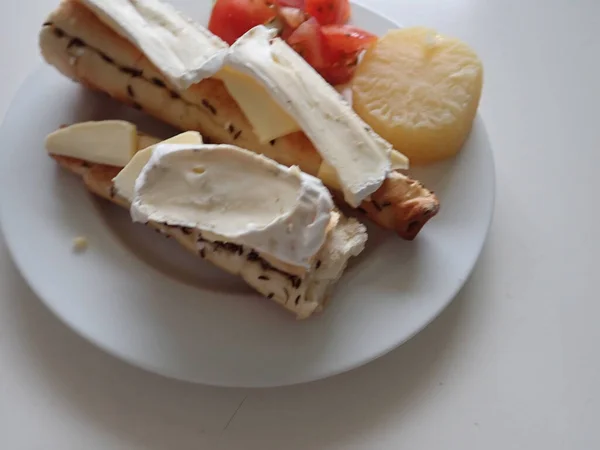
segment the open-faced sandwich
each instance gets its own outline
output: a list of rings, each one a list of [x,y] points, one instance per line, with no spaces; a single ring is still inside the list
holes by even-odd
[[[68,77],[171,124],[185,133],[163,142],[138,133],[134,125],[119,121],[82,123],[61,129],[48,136],[47,149],[60,165],[80,175],[92,192],[130,209],[133,221],[145,223],[172,237],[193,252],[232,273],[241,275],[253,288],[304,318],[321,309],[350,258],[361,252],[366,242],[366,228],[354,219],[348,219],[334,207],[332,197],[357,209],[378,225],[412,241],[439,209],[439,202],[433,192],[400,171],[408,168],[409,159],[374,129],[391,125],[366,104],[377,103],[377,88],[365,101],[364,86],[375,64],[368,53],[378,44],[373,36],[352,27],[322,28],[318,21],[346,21],[350,14],[348,1],[337,1],[334,13],[322,16],[320,9],[290,1],[254,2],[267,8],[264,17],[247,16],[226,26],[219,19],[229,2],[217,0],[210,25],[211,32],[160,0],[64,0],[45,22],[40,35],[40,48],[45,60]],[[473,90],[453,112],[457,119],[448,124],[434,123],[444,134],[458,120],[464,129],[454,141],[463,143],[479,100],[476,84],[481,75],[475,73],[464,91]],[[360,116],[329,82],[350,82],[355,72],[362,74],[361,84],[351,88],[364,109]],[[367,64],[361,72],[360,55],[367,47]],[[421,131],[406,134],[415,141]]]
[[[323,307],[351,257],[359,254],[363,250],[367,237],[365,227],[354,219],[347,218],[334,208],[330,193],[317,178],[301,172],[297,167],[287,168],[265,157],[231,145],[204,144],[198,132],[186,132],[162,142],[136,133],[135,125],[122,121],[101,121],[76,124],[56,131],[48,136],[46,145],[53,158],[63,167],[80,176],[90,191],[123,207],[130,209],[133,220],[145,224],[174,239],[194,254],[243,279],[258,292],[280,304],[300,318],[306,318]]]

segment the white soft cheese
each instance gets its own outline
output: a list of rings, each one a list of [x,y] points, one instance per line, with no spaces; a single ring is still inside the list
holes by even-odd
[[[79,123],[54,131],[47,136],[45,142],[47,151],[52,154],[81,159],[90,162],[122,167],[128,163],[137,149],[137,133],[136,126],[130,122],[118,120],[107,120],[105,121],[92,121]]]
[[[226,64],[253,77],[265,86],[268,93],[299,125],[323,158],[337,172],[346,202],[355,207],[380,187],[391,169],[390,157],[391,145],[375,133],[352,109],[348,103],[342,100],[338,92],[321,77],[309,64],[281,39],[275,37],[275,32],[263,26],[258,26],[249,31],[233,45],[227,55]]]
[[[226,43],[206,29],[183,15],[171,5],[158,0],[80,0],[106,24],[141,50],[146,56],[167,78],[176,87],[183,90],[205,78],[210,77],[220,70],[228,47]]]
[[[214,239],[245,246],[297,267],[309,268],[312,259],[324,243],[333,208],[332,197],[319,179],[301,172],[297,167],[287,168],[265,157],[234,146],[224,145],[198,145],[158,144],[137,180],[130,214],[134,221],[144,223],[150,221],[194,228]]]
[[[148,163],[157,143],[137,152],[129,162],[117,175],[112,181],[117,193],[117,194],[131,202],[134,196],[135,183],[143,168]],[[197,131],[188,131],[175,136],[164,141],[161,143],[188,144],[202,144],[202,136]]]

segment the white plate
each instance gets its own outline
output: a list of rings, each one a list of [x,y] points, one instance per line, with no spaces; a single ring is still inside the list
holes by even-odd
[[[89,195],[78,178],[64,172],[44,154],[44,136],[63,123],[106,118],[124,118],[137,122],[144,131],[165,135],[170,129],[97,94],[91,93],[59,75],[54,69],[45,66],[26,79],[7,114],[2,131],[2,188],[0,192],[1,217],[5,236],[14,260],[31,287],[50,309],[74,330],[108,352],[138,366],[174,378],[221,386],[258,387],[286,385],[319,379],[357,367],[392,350],[418,332],[445,308],[466,280],[482,248],[492,216],[494,193],[494,172],[492,156],[483,125],[478,117],[468,144],[455,160],[412,173],[438,193],[442,206],[440,214],[427,225],[416,240],[408,243],[393,235],[369,226],[370,240],[366,252],[352,263],[324,314],[300,323],[269,301],[259,298],[239,279],[223,273],[140,225],[131,224],[127,212]],[[386,19],[361,7],[354,6],[355,23],[377,34],[395,26]],[[83,255],[72,252],[73,238],[81,234],[89,239],[89,248]],[[201,22],[206,22],[208,2],[195,2],[197,11],[187,11]]]

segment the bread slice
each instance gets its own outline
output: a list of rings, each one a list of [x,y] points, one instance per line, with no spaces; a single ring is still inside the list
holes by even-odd
[[[285,263],[279,264],[272,259],[267,260],[253,249],[232,243],[209,241],[198,230],[152,222],[146,224],[164,235],[173,238],[186,249],[232,274],[240,276],[253,288],[261,294],[273,300],[296,315],[298,319],[304,319],[322,310],[351,258],[361,253],[367,240],[366,228],[354,219],[346,217],[335,211],[324,245],[313,259],[312,267],[308,270],[296,271],[288,270]],[[93,163],[79,159],[55,155],[50,156],[67,170],[80,176],[88,190],[97,195],[127,209],[131,206],[128,201],[117,194],[112,181],[122,168]],[[153,142],[153,138],[141,134],[137,143],[140,149]]]
[[[297,132],[264,144],[257,139],[250,124],[221,81],[212,78],[204,80],[184,91],[179,91],[169,84],[161,73],[136,47],[109,28],[82,4],[75,0],[64,0],[45,22],[39,37],[41,52],[46,61],[65,75],[93,89],[105,92],[117,100],[142,110],[182,130],[196,130],[213,142],[236,145],[264,155],[286,166],[298,165],[304,172],[318,177],[322,159],[304,133]],[[381,227],[394,230],[405,239],[414,239],[422,228],[439,211],[439,202],[435,195],[420,183],[398,172],[392,172],[379,190],[358,208]],[[321,179],[335,193],[335,186],[326,179]]]

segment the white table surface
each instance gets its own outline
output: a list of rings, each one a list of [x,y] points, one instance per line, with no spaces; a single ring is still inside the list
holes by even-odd
[[[593,0],[365,0],[361,1],[407,25],[426,24],[467,40],[480,54],[487,70],[481,112],[495,152],[498,188],[495,217],[487,245],[471,279],[452,305],[426,330],[394,352],[365,367],[325,381],[274,390],[226,390],[176,382],[138,370],[103,353],[67,329],[34,296],[15,269],[0,237],[0,449],[29,449],[401,449],[422,450],[600,449],[600,325],[600,299],[595,282],[600,278],[597,195],[600,188],[600,127],[597,106],[600,99],[600,2]],[[40,63],[36,45],[38,28],[57,0],[1,1],[0,51],[2,56],[0,105],[4,113],[23,78]]]

